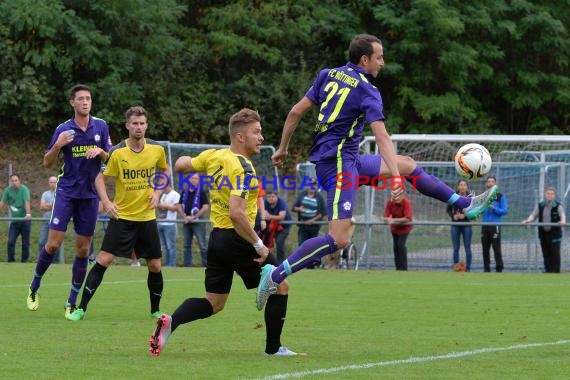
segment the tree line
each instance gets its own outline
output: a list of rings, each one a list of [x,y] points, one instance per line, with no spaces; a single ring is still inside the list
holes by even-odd
[[[66,90],[76,83],[85,83],[93,87],[93,114],[108,121],[115,139],[123,135],[124,111],[131,105],[143,105],[150,113],[151,138],[187,142],[227,143],[227,117],[246,105],[261,112],[266,143],[277,145],[283,122],[291,106],[305,93],[319,69],[343,65],[347,59],[347,47],[353,35],[365,32],[376,35],[383,41],[386,66],[375,82],[383,96],[389,133],[543,134],[568,133],[570,109],[570,0],[482,0],[474,2],[455,0],[346,0],[287,0],[265,1],[173,0],[5,0],[0,3],[0,129],[3,135],[12,134],[50,136],[55,126],[71,116]],[[306,117],[293,140],[297,155],[305,155],[315,117]]]

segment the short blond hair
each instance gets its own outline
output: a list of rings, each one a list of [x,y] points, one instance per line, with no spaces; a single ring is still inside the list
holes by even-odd
[[[254,110],[248,108],[244,108],[239,111],[231,116],[229,122],[229,134],[232,139],[238,132],[242,131],[243,127],[251,124],[255,122],[260,122],[260,116],[258,112]]]

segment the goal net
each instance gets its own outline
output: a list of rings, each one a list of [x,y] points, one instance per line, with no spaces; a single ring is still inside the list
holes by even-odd
[[[438,177],[453,188],[460,178],[454,170],[454,156],[458,149],[466,143],[480,143],[489,150],[494,163],[489,174],[495,176],[500,190],[507,197],[509,213],[503,217],[503,222],[519,223],[526,218],[543,196],[544,188],[551,187],[556,189],[558,198],[564,205],[568,204],[570,173],[570,136],[514,136],[464,135],[391,135],[398,154],[412,156],[428,173]],[[441,265],[450,266],[451,254],[450,225],[416,225],[408,241],[408,250],[412,260],[415,254],[423,266]],[[503,257],[518,254],[521,262],[509,264],[526,268],[541,266],[542,258],[535,238],[529,248],[528,236],[536,237],[536,228],[517,226],[505,226],[503,233]],[[363,235],[359,237],[365,242],[368,248],[366,254],[372,259],[381,257],[380,265],[393,266],[391,237],[386,226],[374,225],[368,230],[360,228]],[[448,222],[452,221],[446,213],[446,204],[422,195],[418,191],[410,190],[406,192],[412,202],[415,221]],[[365,191],[359,191],[357,212],[359,220],[377,223],[382,221],[383,208],[390,195],[390,191],[375,191],[367,187]],[[481,258],[479,227],[474,225],[472,243],[474,263]],[[366,137],[361,144],[361,152],[366,153],[378,153],[374,137]],[[468,181],[470,190],[478,194],[485,190],[485,179]],[[444,253],[439,261],[437,252]],[[464,258],[463,245],[460,250]]]

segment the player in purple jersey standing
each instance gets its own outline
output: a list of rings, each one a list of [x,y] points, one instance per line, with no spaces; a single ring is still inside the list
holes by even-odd
[[[404,190],[404,176],[423,194],[463,209],[469,219],[474,219],[482,213],[497,193],[497,187],[490,188],[485,193],[472,198],[460,196],[439,179],[427,173],[410,157],[397,155],[384,123],[383,104],[379,90],[371,83],[384,66],[383,47],[381,41],[375,36],[363,34],[355,36],[349,45],[349,62],[344,66],[332,69],[324,69],[319,72],[314,82],[303,98],[291,109],[285,121],[280,145],[272,157],[273,164],[280,167],[286,157],[291,138],[302,117],[316,105],[319,113],[314,130],[314,138],[309,159],[316,164],[317,177],[328,190],[327,207],[329,222],[329,234],[307,240],[299,248],[277,267],[267,264],[263,268],[257,295],[257,306],[259,310],[263,308],[269,296],[275,292],[276,286],[289,275],[302,269],[313,261],[347,246],[356,190],[359,185],[376,185],[379,176],[389,177],[393,198],[400,198]],[[359,155],[358,149],[365,124],[369,124],[373,132],[381,155]]]
[[[58,250],[64,240],[68,223],[72,217],[76,236],[76,255],[72,267],[71,291],[68,299],[64,305],[66,316],[74,311],[77,296],[85,278],[88,265],[89,246],[96,226],[99,199],[95,187],[95,179],[100,172],[102,163],[108,159],[108,151],[112,147],[107,122],[90,115],[92,104],[91,90],[87,85],[78,84],[71,88],[69,102],[74,111],[74,116],[57,127],[44,155],[43,165],[50,168],[57,160],[58,156],[62,154],[64,163],[59,174],[49,227],[48,240],[40,252],[27,299],[27,308],[33,312],[39,308],[39,290],[42,277],[52,262],[52,257]]]

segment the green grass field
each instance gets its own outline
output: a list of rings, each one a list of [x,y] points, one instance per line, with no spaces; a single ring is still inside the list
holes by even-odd
[[[143,379],[284,379],[288,378],[333,379],[568,379],[570,372],[570,279],[569,275],[426,272],[348,271],[303,271],[292,277],[287,319],[282,342],[295,351],[308,352],[304,357],[272,358],[263,355],[264,339],[263,314],[254,308],[255,291],[246,291],[239,278],[235,278],[233,291],[225,310],[216,316],[180,327],[172,336],[161,356],[155,359],[149,355],[147,342],[155,324],[149,317],[146,269],[117,265],[109,269],[83,321],[72,323],[63,318],[63,305],[69,291],[70,265],[53,265],[44,277],[39,311],[31,312],[25,308],[27,289],[34,265],[0,263],[1,320],[4,333],[0,353],[0,377],[17,379],[118,378]],[[164,268],[165,286],[161,310],[170,313],[188,296],[203,296],[203,268]]]

